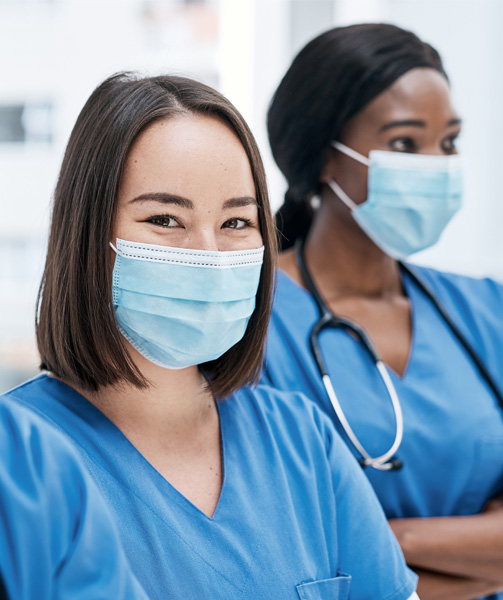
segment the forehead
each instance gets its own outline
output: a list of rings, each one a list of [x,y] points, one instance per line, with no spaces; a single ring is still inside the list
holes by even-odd
[[[430,68],[415,68],[407,72],[399,78],[389,87],[376,97],[350,121],[368,124],[400,119],[419,119],[428,121],[435,119],[444,124],[458,116],[453,104],[449,85],[447,79],[439,72]]]
[[[137,193],[145,187],[162,188],[169,187],[170,192],[190,196],[191,188],[205,183],[209,186],[218,186],[222,188],[222,192],[234,187],[249,188],[254,185],[250,164],[245,150],[237,135],[229,125],[217,118],[194,114],[184,114],[155,122],[146,128],[137,138],[129,151],[120,187],[132,188],[132,193]],[[252,190],[240,189],[239,193]],[[148,191],[162,191],[159,189],[151,189]],[[225,193],[232,193],[230,189]]]

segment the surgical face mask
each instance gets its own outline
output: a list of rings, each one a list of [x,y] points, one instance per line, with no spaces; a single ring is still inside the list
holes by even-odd
[[[359,205],[355,204],[336,181],[330,180],[328,184],[336,195],[351,209],[354,219],[373,242],[393,258],[401,259],[435,244],[449,221],[461,206],[463,186],[463,173],[461,157],[411,154],[372,150],[367,158],[339,142],[332,142],[333,147],[368,167],[368,187],[367,200]]]
[[[264,248],[241,251],[210,251],[185,249],[131,242],[117,239],[117,247],[112,246],[116,253],[113,275],[113,302],[120,331],[138,352],[157,365],[172,369],[179,369],[217,359],[238,342],[243,336],[255,307],[255,298],[259,282]]]

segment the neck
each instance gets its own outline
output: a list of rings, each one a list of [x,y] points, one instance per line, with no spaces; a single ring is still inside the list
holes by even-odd
[[[112,387],[102,388],[98,392],[84,395],[112,421],[128,437],[144,437],[153,441],[157,439],[164,440],[172,436],[192,436],[199,426],[203,426],[216,415],[216,406],[212,395],[207,386],[206,381],[196,366],[178,370],[166,369],[153,364],[130,347],[130,352],[135,362],[149,382],[149,386],[146,390],[124,383]]]
[[[338,217],[333,214],[328,203],[322,203],[311,228],[305,247],[305,257],[309,270],[328,301],[333,301],[348,296],[356,296],[372,298],[383,298],[398,294],[403,296],[399,268],[396,260],[387,255],[371,241],[359,227],[344,207],[344,214]]]

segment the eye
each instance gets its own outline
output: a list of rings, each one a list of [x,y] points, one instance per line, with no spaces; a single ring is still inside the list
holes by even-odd
[[[147,219],[147,221],[157,226],[165,228],[172,228],[180,226],[179,222],[173,217],[169,215],[157,215]]]
[[[395,138],[389,141],[388,145],[392,151],[409,153],[413,153],[417,150],[416,145],[413,139],[409,137],[398,137],[400,138]]]
[[[243,229],[247,227],[252,226],[252,221],[248,219],[242,218],[231,218],[224,222],[222,226],[223,228],[236,229]]]
[[[447,154],[453,154],[457,153],[457,148],[456,141],[457,143],[458,134],[451,136],[442,141],[441,147],[443,152]]]

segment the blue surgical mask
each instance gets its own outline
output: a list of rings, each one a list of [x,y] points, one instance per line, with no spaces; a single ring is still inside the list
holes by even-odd
[[[217,359],[238,342],[243,336],[255,307],[255,298],[259,282],[264,248],[241,251],[210,251],[185,249],[132,242],[116,239],[116,247],[110,244],[117,254],[113,272],[113,302],[120,331],[138,352],[155,364],[172,369],[179,369]]]
[[[368,167],[368,187],[367,200],[359,205],[355,204],[336,181],[330,180],[328,184],[336,195],[351,209],[354,219],[373,242],[389,255],[398,259],[403,259],[412,254],[429,247],[437,242],[449,221],[459,209],[462,202],[463,180],[462,158],[457,155],[445,156],[412,154],[372,150],[367,158],[339,142],[332,142],[333,147]]]

